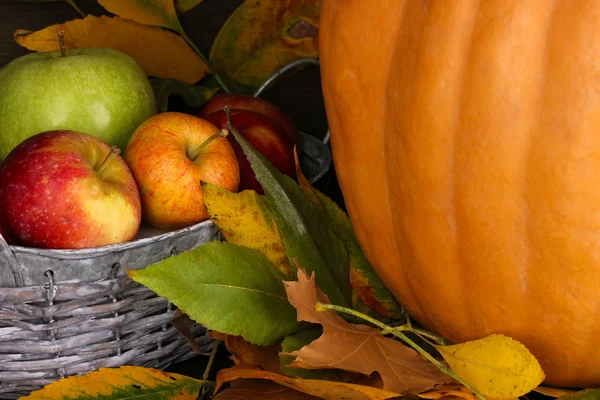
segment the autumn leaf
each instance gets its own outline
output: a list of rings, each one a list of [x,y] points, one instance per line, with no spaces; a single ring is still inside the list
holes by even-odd
[[[261,400],[265,399],[276,400],[318,400],[318,398],[292,389],[270,381],[266,381],[243,379],[239,379],[230,383],[230,388],[222,391],[213,398],[215,400]]]
[[[420,397],[424,399],[435,400],[450,399],[479,400],[476,396],[472,391],[465,387],[459,384],[446,384],[437,387],[433,389],[423,392],[416,394]]]
[[[559,388],[548,387],[544,386],[539,386],[534,389],[534,391],[542,394],[546,396],[551,397],[557,398],[575,394],[576,392],[575,390]]]
[[[383,380],[383,389],[398,393],[417,393],[441,384],[454,381],[449,376],[441,372],[436,366],[424,359],[415,351],[392,339],[383,336],[377,329],[364,325],[350,324],[333,311],[318,312],[314,309],[318,303],[329,304],[329,299],[315,284],[314,275],[310,277],[300,268],[297,282],[284,282],[290,303],[298,310],[298,320],[321,324],[323,328],[323,335],[315,341],[299,350],[291,353],[296,358],[290,367],[313,368],[336,368],[369,375],[377,371]]]
[[[225,334],[216,331],[212,331],[208,334],[213,338],[222,341],[225,345],[227,349],[232,355],[235,365],[247,368],[258,368],[273,372],[279,372],[280,364],[278,354],[281,349],[280,343],[276,343],[268,346],[261,346],[250,343],[240,336]]]
[[[343,400],[347,399],[358,400],[381,400],[397,398],[399,394],[378,388],[348,383],[323,380],[305,379],[290,377],[262,370],[234,367],[218,371],[217,378],[216,392],[225,383],[241,378],[248,379],[265,379],[310,395],[321,399],[330,400]]]
[[[111,13],[125,19],[131,20],[146,25],[150,25],[167,28],[180,33],[183,29],[178,18],[177,12],[175,7],[174,0],[130,0],[126,1],[120,0],[97,0],[99,4]]]
[[[39,31],[17,30],[14,34],[15,41],[20,45],[30,50],[43,52],[48,51],[59,51],[57,32],[58,28],[64,28],[65,48],[105,47],[116,49],[129,55],[143,68],[147,75],[162,78],[178,80],[193,84],[197,82],[205,76],[209,70],[206,64],[187,44],[178,34],[160,28],[141,24],[117,17],[100,16],[102,17],[88,16],[87,17],[49,26]]]
[[[189,107],[199,107],[205,104],[218,90],[218,88],[209,88],[197,85],[190,84],[185,82],[173,79],[167,79],[151,78],[150,82],[154,92],[157,104],[157,108],[159,112],[164,112],[169,110],[169,100],[173,95],[181,97]]]
[[[169,399],[192,400],[196,399],[201,388],[207,381],[198,380],[180,375],[143,367],[124,366],[112,369],[103,368],[82,376],[74,376],[55,381],[41,389],[21,399],[59,400],[80,398],[84,397],[88,399],[134,399],[138,400],[151,399]]]
[[[188,343],[193,349],[197,353],[207,355],[207,353],[202,352],[201,348],[197,343],[190,329],[190,327],[193,322],[189,316],[179,310],[177,310],[171,322],[174,327],[184,336]]]
[[[350,269],[350,281],[352,288],[359,299],[379,316],[391,319],[399,319],[402,315],[402,310],[391,293],[365,257],[356,237],[349,217],[335,202],[313,187],[303,173],[301,169],[297,153],[295,148],[294,153],[296,165],[296,170],[298,181],[306,196],[314,206],[322,223],[328,226],[343,242],[348,252]],[[356,301],[352,301],[355,309],[362,309]]]
[[[182,14],[192,9],[204,1],[202,0],[175,0],[175,8],[178,14]]]
[[[209,58],[212,65],[220,74],[237,83],[244,93],[251,94],[266,81],[268,77],[285,65],[298,59],[318,57],[317,40],[321,0],[267,0],[263,1],[246,1],[233,13],[224,25],[214,41]]]
[[[241,336],[251,343],[262,345],[268,345],[289,334],[306,328],[296,320],[296,311],[288,302],[282,281],[286,277],[259,251],[225,242],[208,242],[192,250],[183,252],[160,261],[141,270],[128,270],[128,275],[134,280],[149,288],[160,296],[166,298],[194,320],[208,329]]]
[[[295,276],[295,272],[290,265],[280,231],[274,216],[265,199],[254,191],[248,190],[237,193],[232,193],[210,184],[204,184],[203,189],[204,201],[211,220],[219,228],[225,239],[229,242],[258,250],[262,253],[283,273],[290,278]]]
[[[471,385],[478,392],[487,397],[497,399],[513,399],[528,393],[542,383],[545,376],[538,361],[523,344],[504,335],[494,334],[481,339],[448,346],[434,346],[455,373]]]
[[[288,259],[297,265],[301,265],[311,272],[315,270],[319,287],[326,292],[333,303],[342,306],[350,306],[352,299],[352,291],[350,286],[348,253],[342,241],[326,226],[319,221],[318,215],[314,207],[306,198],[302,190],[296,182],[276,169],[262,154],[252,147],[244,137],[232,125],[228,124],[229,129],[241,147],[252,167],[257,179],[263,188],[270,207],[277,221],[284,243]]]

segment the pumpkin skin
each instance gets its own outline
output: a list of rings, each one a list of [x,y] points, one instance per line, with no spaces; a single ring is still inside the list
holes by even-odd
[[[438,0],[335,0],[323,2],[319,38],[322,83],[337,176],[352,223],[366,255],[393,294],[422,325],[457,343],[501,332],[524,343],[538,359],[547,377],[546,385],[581,388],[600,386],[600,183],[600,85],[600,1],[596,0]]]

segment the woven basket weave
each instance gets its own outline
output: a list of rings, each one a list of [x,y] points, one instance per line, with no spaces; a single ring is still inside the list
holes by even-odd
[[[218,231],[215,225],[208,221],[177,231],[158,235],[147,228],[142,229],[140,236],[148,236],[128,243],[83,250],[42,250],[8,245],[0,235],[0,399],[13,399],[42,387],[62,377],[85,373],[104,367],[117,367],[123,365],[140,365],[162,369],[173,363],[187,359],[195,355],[185,338],[170,324],[176,310],[167,301],[148,289],[134,282],[126,276],[126,268],[139,269],[180,251],[184,251],[218,238]],[[194,325],[191,331],[203,351],[211,351],[213,341],[206,335],[202,326]]]
[[[163,233],[144,226],[135,241],[91,249],[75,250],[46,250],[7,245],[0,234],[0,399],[14,399],[27,394],[63,377],[86,373],[105,367],[117,367],[123,365],[139,365],[162,369],[173,363],[188,359],[196,355],[185,339],[171,324],[175,309],[166,300],[128,278],[125,269],[140,269],[180,252],[192,249],[206,242],[219,239],[218,229],[212,222],[207,221],[175,232]],[[301,133],[298,146],[300,163],[307,178],[314,183],[328,171],[332,162],[330,151],[324,143],[311,136]],[[213,343],[201,325],[191,326],[191,331],[202,351],[211,351]]]

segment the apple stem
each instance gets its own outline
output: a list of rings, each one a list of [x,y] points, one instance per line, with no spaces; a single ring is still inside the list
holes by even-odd
[[[97,170],[98,175],[101,175],[107,167],[111,160],[115,156],[120,154],[121,150],[116,146],[111,146],[111,147],[108,154],[107,155],[101,163]]]
[[[66,55],[66,51],[64,39],[65,30],[62,27],[57,30],[57,33],[61,57],[65,57]]]
[[[224,138],[228,135],[228,131],[225,129],[221,129],[213,134],[202,143],[190,154],[189,159],[193,160],[201,153],[204,148],[214,140],[218,138]]]

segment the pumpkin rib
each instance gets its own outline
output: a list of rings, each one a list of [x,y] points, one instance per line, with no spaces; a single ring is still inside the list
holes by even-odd
[[[418,289],[413,289],[411,271],[409,268],[403,268],[400,280],[403,281],[403,296],[400,300],[403,304],[403,306],[410,305],[410,309],[409,313],[412,315],[422,315],[427,318],[427,311],[421,307],[422,302],[418,301],[419,295]],[[406,260],[415,258],[412,248],[409,242],[409,232],[411,228],[400,222],[394,224],[390,233],[398,254]],[[383,166],[386,172],[386,176],[391,176],[395,173],[402,170],[401,166],[397,165],[395,161],[400,157],[392,150],[398,148],[396,141],[400,139],[398,136],[388,136],[384,134],[382,141],[387,142],[383,149]],[[398,10],[399,29],[407,25],[411,28],[414,21],[418,18],[426,18],[427,9],[430,3],[420,3],[425,5],[424,9],[419,9],[413,13],[409,13],[410,7],[406,6],[402,7]],[[382,133],[392,132],[398,128],[392,120],[391,124],[386,118],[383,122]],[[395,71],[390,69],[384,83],[382,83],[382,88],[388,87],[395,76]],[[409,34],[417,37],[421,36],[425,26],[421,24],[419,32],[411,29]],[[388,188],[387,193],[390,199],[390,205],[394,204],[393,188]],[[390,58],[395,59],[394,54],[397,49],[392,49]],[[393,217],[399,215],[390,209],[390,215]],[[409,245],[398,246],[398,243],[406,243]],[[389,99],[388,102],[393,102],[393,99]],[[399,34],[398,30],[394,36]],[[413,66],[413,71],[416,67],[417,66]]]

